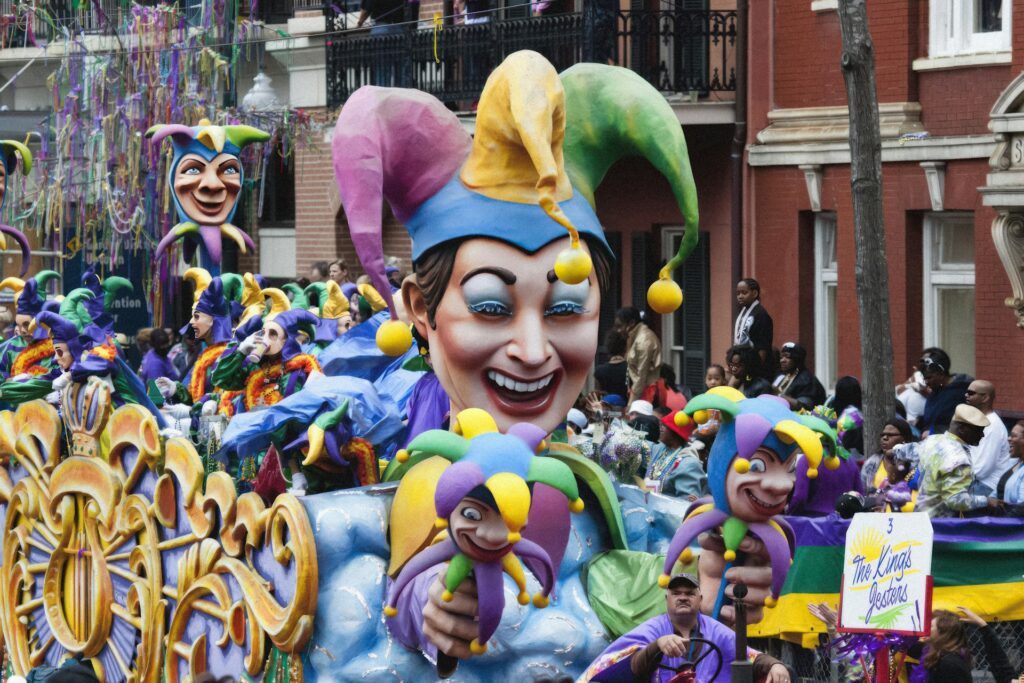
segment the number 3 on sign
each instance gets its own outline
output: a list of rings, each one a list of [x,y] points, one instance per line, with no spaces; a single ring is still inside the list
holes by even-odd
[[[890,516],[887,521],[888,521],[887,533],[891,534],[893,531],[893,518]]]

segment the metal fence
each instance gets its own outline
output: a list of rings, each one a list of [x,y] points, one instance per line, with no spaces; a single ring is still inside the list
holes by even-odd
[[[415,24],[377,28],[365,33],[336,35],[326,42],[328,106],[340,106],[357,88],[368,84],[416,88],[431,93],[449,105],[463,105],[477,99],[491,70],[512,52],[527,49],[543,53],[559,71],[583,60],[618,64],[632,69],[662,91],[705,96],[714,91],[735,91],[736,11],[727,10],[698,10],[628,11],[603,14],[591,8],[580,13],[498,20],[482,24],[445,26],[439,31],[418,28]],[[328,29],[341,30],[344,20],[328,7]]]
[[[767,652],[780,659],[795,670],[798,681],[805,683],[841,683],[852,680],[864,681],[863,677],[857,678],[845,663],[834,661],[827,647],[822,646],[815,650],[808,650],[794,644],[775,639],[757,639],[751,641],[751,646]],[[1024,621],[1009,621],[990,624],[999,638],[1001,644],[1016,672],[1024,672]],[[968,638],[972,659],[972,676],[975,683],[987,683],[995,681],[988,671],[988,665],[981,637],[974,627],[968,626]]]

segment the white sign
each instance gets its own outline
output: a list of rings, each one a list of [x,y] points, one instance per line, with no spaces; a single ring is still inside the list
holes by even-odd
[[[931,568],[933,533],[929,517],[924,513],[861,513],[854,516],[847,532],[838,631],[850,632],[895,633],[910,635],[929,635],[931,619]]]

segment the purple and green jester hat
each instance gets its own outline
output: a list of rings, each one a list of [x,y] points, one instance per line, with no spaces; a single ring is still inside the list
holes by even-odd
[[[469,646],[476,655],[485,652],[487,642],[497,628],[505,605],[503,573],[509,574],[519,588],[518,601],[524,606],[530,602],[521,557],[541,582],[541,591],[533,596],[533,605],[539,608],[547,607],[557,574],[548,552],[540,545],[522,537],[521,532],[528,522],[533,483],[544,483],[565,495],[572,513],[583,509],[575,477],[568,465],[554,458],[536,455],[544,446],[545,431],[529,423],[514,424],[505,435],[500,433],[490,415],[478,408],[459,412],[458,424],[476,426],[469,435],[441,430],[430,430],[419,435],[395,456],[403,462],[441,456],[452,463],[441,475],[435,491],[436,529],[449,529],[448,536],[419,553],[405,565],[392,586],[384,612],[389,618],[398,615],[397,604],[402,592],[416,576],[443,562],[449,563],[444,579],[443,601],[451,601],[455,590],[472,572],[478,585],[479,635]],[[449,528],[449,519],[464,498],[478,499],[499,513],[508,530],[508,544],[498,556],[490,559],[474,558],[458,545]]]
[[[435,247],[454,240],[476,237],[497,239],[532,254],[556,240],[569,238],[553,265],[556,277],[570,284],[580,283],[591,275],[592,259],[580,246],[581,235],[591,248],[613,257],[595,211],[594,193],[610,167],[623,156],[644,156],[668,179],[685,221],[685,233],[678,252],[663,269],[647,295],[650,305],[662,314],[673,311],[682,303],[682,294],[671,273],[696,246],[698,235],[697,195],[683,132],[671,107],[657,90],[629,69],[596,64],[577,64],[560,75],[541,54],[522,50],[507,57],[490,76],[480,98],[473,140],[453,113],[433,96],[416,90],[363,86],[348,99],[339,116],[332,142],[335,175],[356,253],[376,290],[386,299],[392,320],[378,328],[377,343],[387,354],[402,355],[413,341],[409,329],[398,320],[386,274],[382,244],[382,202],[385,198],[412,238],[414,263]]]
[[[269,322],[275,323],[283,329],[287,337],[282,347],[280,360],[286,362],[303,353],[302,349],[297,337],[299,331],[305,331],[311,339],[315,340],[319,318],[307,310],[299,308],[290,308],[279,312],[275,310],[263,317],[264,325]],[[289,301],[283,291],[275,288],[266,288],[262,292],[270,298],[273,306],[280,305],[281,299],[286,305]]]
[[[243,254],[255,250],[255,245],[247,234],[230,222],[236,211],[243,184],[243,168],[239,158],[243,147],[254,142],[265,142],[271,138],[268,133],[247,125],[213,125],[205,118],[193,127],[177,124],[162,124],[151,127],[145,134],[155,143],[171,137],[173,153],[168,172],[168,185],[174,199],[179,221],[160,241],[154,257],[159,260],[172,243],[180,239],[184,241],[183,255],[186,262],[191,261],[196,249],[201,246],[201,264],[218,275],[222,253],[222,235],[235,242]]]
[[[768,552],[772,568],[772,589],[765,605],[770,606],[777,600],[788,572],[793,552],[793,531],[780,515],[765,519],[742,519],[733,513],[727,491],[726,480],[732,470],[742,475],[752,471],[751,458],[761,448],[771,449],[783,464],[801,452],[808,461],[807,477],[816,478],[823,459],[826,467],[833,470],[839,466],[835,433],[823,420],[793,412],[781,397],[766,395],[750,399],[731,387],[717,387],[692,399],[676,417],[676,423],[683,427],[692,420],[701,423],[707,420],[709,410],[720,410],[722,423],[708,457],[707,469],[712,501],[698,501],[691,509],[670,542],[659,585],[667,587],[676,560],[687,562],[693,559],[689,544],[703,532],[720,528],[725,546],[724,559],[729,563],[735,561],[741,540],[749,533],[762,540]]]
[[[232,324],[229,305],[224,295],[223,283],[220,277],[211,277],[207,270],[200,268],[191,268],[184,273],[183,277],[195,283],[194,303],[192,308],[193,312],[197,311],[211,316],[213,320],[208,344],[213,345],[229,342],[232,338]],[[190,324],[186,324],[180,331],[182,335],[195,334]]]
[[[60,274],[51,270],[43,270],[27,280],[14,277],[8,277],[0,281],[0,289],[10,289],[16,292],[15,315],[25,315],[34,317],[43,311],[47,302],[46,287],[49,282],[61,278]],[[33,334],[33,339],[39,341],[46,338],[46,331],[36,330]]]
[[[113,317],[110,313],[110,308],[114,300],[119,296],[122,291],[130,292],[134,291],[134,287],[128,279],[118,276],[111,276],[101,279],[96,272],[95,263],[87,267],[81,276],[81,286],[91,291],[95,297],[84,300],[83,304],[93,323],[102,329],[109,335],[114,335]]]
[[[26,144],[13,140],[0,140],[0,160],[3,166],[3,177],[0,186],[0,211],[5,204],[7,192],[11,177],[18,168],[18,158],[20,157],[22,174],[26,175],[31,171],[33,163],[32,155]],[[22,253],[22,261],[19,276],[23,278],[29,268],[31,250],[27,239],[22,232],[6,224],[0,223],[0,251],[7,248],[6,237],[9,236],[17,242]]]

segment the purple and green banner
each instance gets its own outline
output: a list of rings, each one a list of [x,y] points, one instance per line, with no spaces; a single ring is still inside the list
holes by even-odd
[[[952,609],[964,605],[989,621],[1024,620],[1024,520],[985,517],[972,519],[933,519],[934,538],[932,572],[934,588],[933,609]],[[764,619],[749,628],[749,635],[779,637],[811,647],[817,644],[819,634],[825,631],[825,625],[809,613],[806,606],[812,603],[826,603],[835,608],[838,604],[846,536],[850,521],[831,516],[824,518],[787,518],[794,530],[796,539],[795,557],[778,603],[774,608],[766,609]]]

